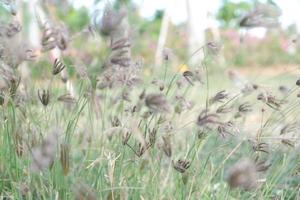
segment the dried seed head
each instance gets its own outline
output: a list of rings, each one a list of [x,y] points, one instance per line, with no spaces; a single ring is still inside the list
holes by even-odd
[[[148,142],[144,143],[146,144],[140,143],[139,144],[138,149],[136,153],[137,156],[140,157],[151,147],[151,144]]]
[[[243,158],[238,161],[232,166],[230,168],[228,171],[228,177],[227,181],[230,187],[232,188],[236,188],[238,187],[245,190],[250,190],[254,189],[257,185],[258,173],[257,175],[256,167],[255,163],[251,160],[247,158]]]
[[[248,102],[244,102],[246,103],[242,103],[238,108],[238,111],[241,113],[248,113],[252,111],[252,107],[250,103]]]
[[[221,49],[221,45],[215,42],[208,42],[206,45],[206,49],[209,54],[212,55],[218,55]]]
[[[195,78],[193,72],[189,71],[185,71],[183,74],[183,76],[187,82],[191,84],[192,85],[194,85],[194,83],[193,83]]]
[[[267,143],[254,141],[253,140],[249,140],[249,141],[251,144],[254,151],[255,152],[262,152],[268,154],[269,152],[269,145]]]
[[[48,51],[53,49],[56,47],[57,47],[61,50],[65,50],[67,48],[69,40],[69,36],[67,28],[64,24],[60,23],[62,24],[57,25],[50,22],[45,22],[42,27],[43,28],[42,37],[42,41],[43,51]]]
[[[69,41],[69,34],[67,29],[66,26],[60,25],[62,26],[58,27],[59,30],[57,35],[56,38],[56,43],[59,49],[62,50],[62,51],[67,49]]]
[[[57,58],[56,58],[53,65],[52,74],[55,75],[59,74],[66,66]]]
[[[148,108],[152,111],[157,112],[169,112],[170,110],[170,108],[167,101],[166,97],[162,94],[150,94],[146,96],[145,103]]]
[[[160,91],[163,91],[165,86],[164,82],[160,80],[156,79],[151,82],[151,83],[155,85],[159,88]]]
[[[213,97],[209,99],[211,100],[209,100],[211,104],[218,102],[219,102],[223,103],[225,99],[227,99],[229,95],[225,90],[223,90],[219,92]]]
[[[163,58],[165,61],[169,61],[172,56],[173,53],[171,49],[169,48],[164,48],[162,52]]]
[[[61,144],[60,147],[60,161],[63,171],[64,175],[67,175],[69,173],[70,165],[70,145],[68,144]]]
[[[59,96],[57,100],[65,103],[72,104],[74,104],[78,101],[70,94],[69,93]]]
[[[8,9],[11,14],[15,16],[17,13],[17,9],[15,0],[0,0],[0,4],[4,4],[7,9]]]
[[[182,159],[177,160],[175,163],[172,159],[172,162],[174,169],[181,173],[184,173],[190,166],[190,162],[186,160]]]
[[[121,123],[118,117],[116,116],[114,116],[111,120],[111,126],[113,127],[117,127],[121,126]]]
[[[227,106],[226,108],[226,105],[222,105],[219,107],[218,108],[216,111],[216,113],[225,114],[231,112],[233,108],[233,106]]]
[[[127,144],[131,136],[131,132],[129,131],[125,131],[122,136],[122,144],[125,145]]]
[[[162,137],[163,141],[162,148],[164,152],[167,157],[171,157],[172,155],[172,149],[171,145],[170,136],[164,136]]]
[[[275,27],[279,25],[278,18],[279,18],[281,14],[281,10],[276,6],[271,4],[257,4],[254,9],[249,12],[240,20],[239,25],[242,27],[251,27],[249,28],[258,27]]]
[[[260,161],[258,161],[258,156],[255,163],[256,167],[256,171],[259,172],[264,172],[268,170],[272,164],[271,163],[267,163],[267,162],[266,160]]]
[[[105,36],[109,36],[111,35],[120,28],[123,18],[125,17],[127,13],[125,9],[121,9],[115,12],[111,6],[107,4],[105,8],[104,13],[99,23],[98,20],[98,12],[95,13],[93,21],[94,21],[94,25],[99,29],[101,34]]]
[[[299,128],[298,129],[297,123],[289,123],[291,124],[286,124],[280,131],[280,135],[285,135],[287,134],[296,132]]]
[[[87,185],[81,182],[76,183],[73,187],[73,191],[75,198],[75,200],[98,200],[98,199],[93,189],[91,188]]]
[[[58,129],[56,128],[52,130],[52,131],[43,141],[41,145],[42,146],[37,147],[32,150],[32,156],[31,169],[33,172],[37,172],[41,171],[50,166],[53,162],[55,157],[57,145]]]
[[[42,92],[41,94],[39,89],[38,91],[38,97],[41,103],[45,106],[47,106],[49,104],[50,98],[49,90],[42,90]]]
[[[233,135],[234,128],[234,124],[230,121],[229,122],[219,125],[217,129],[219,134],[220,134],[221,137],[225,138],[227,134],[228,135]]]
[[[155,128],[151,129],[153,130],[148,130],[149,132],[149,142],[152,147],[155,145],[157,133],[157,129]]]
[[[23,139],[21,134],[20,131],[17,131],[17,132],[13,134],[13,140],[15,148],[16,154],[21,157],[23,155],[24,149]]]
[[[197,119],[197,125],[201,127],[204,127],[211,124],[211,125],[216,124],[220,124],[218,125],[223,124],[218,120],[219,118],[220,117],[216,114],[210,113],[209,114],[207,110],[203,110],[200,114]]]
[[[131,46],[129,39],[130,38],[122,38],[118,40],[113,42],[111,45],[111,47],[110,47],[112,51],[120,50],[121,49],[130,48]]]
[[[281,86],[277,89],[284,95],[288,95],[288,94],[290,90],[285,86]]]
[[[296,82],[296,85],[299,86],[300,86],[300,80],[299,78]]]
[[[130,97],[130,93],[128,91],[124,90],[123,90],[121,95],[121,99],[128,102],[131,102]]]
[[[295,142],[292,141],[288,139],[283,139],[282,138],[281,143],[289,147],[294,148],[295,146]]]
[[[287,101],[277,99],[276,97],[267,92],[263,93],[260,93],[257,97],[258,100],[260,100],[265,103],[270,107],[276,110],[279,110],[282,104],[283,104]]]
[[[79,77],[83,79],[88,79],[89,77],[89,75],[86,67],[82,65],[76,65],[75,68],[75,70]]]
[[[8,84],[9,86],[9,92],[11,97],[15,97],[19,86],[20,85],[21,77],[19,77],[13,76],[15,77],[11,77],[11,79],[10,79]]]
[[[10,23],[9,22],[6,32],[6,36],[10,38],[11,37],[15,36],[17,33],[21,32],[22,28],[21,24],[19,22],[15,21],[14,21]]]
[[[146,91],[144,89],[140,95],[139,96],[140,101],[141,100],[145,99],[146,93]]]
[[[194,104],[193,102],[189,101],[183,96],[180,95],[176,95],[175,98],[178,103],[175,109],[175,112],[180,113],[185,110],[191,110],[193,108]]]

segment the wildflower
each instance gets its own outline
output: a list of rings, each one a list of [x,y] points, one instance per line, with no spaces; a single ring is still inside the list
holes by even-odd
[[[241,188],[245,190],[250,190],[254,189],[257,185],[258,173],[257,175],[256,167],[255,163],[251,160],[247,158],[242,158],[229,168],[228,173],[228,177],[227,181],[230,187],[233,188],[237,188],[237,187]]]
[[[165,96],[161,94],[150,94],[146,96],[145,103],[147,107],[151,110],[155,112],[169,112],[170,110],[168,103]]]
[[[49,90],[43,90],[41,94],[39,89],[38,91],[38,97],[41,103],[45,106],[47,106],[49,103],[50,97]]]
[[[175,162],[173,160],[172,162],[174,169],[181,173],[184,173],[190,166],[190,162],[186,160],[180,159]]]
[[[182,72],[182,73],[186,71],[188,71],[188,66],[184,64],[182,65],[181,65],[178,67],[180,72]]]

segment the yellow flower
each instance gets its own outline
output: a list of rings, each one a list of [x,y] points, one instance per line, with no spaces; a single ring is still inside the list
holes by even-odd
[[[188,66],[184,64],[183,64],[178,67],[178,68],[181,73],[182,73],[188,70]]]

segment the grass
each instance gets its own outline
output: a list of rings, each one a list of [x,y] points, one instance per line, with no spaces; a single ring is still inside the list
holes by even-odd
[[[60,65],[54,65],[55,73],[50,68],[43,72],[42,80],[35,80],[31,77],[17,85],[17,78],[3,75],[8,81],[8,86],[1,89],[0,124],[0,195],[1,199],[127,199],[291,199],[300,199],[300,175],[299,136],[300,124],[298,115],[299,109],[297,74],[288,72],[275,76],[268,76],[258,73],[245,78],[236,72],[214,67],[218,65],[215,55],[211,55],[207,46],[200,47],[206,55],[200,67],[191,67],[183,72],[170,60],[166,59],[160,68],[156,68],[148,75],[132,64],[126,67],[129,49],[126,37],[114,43],[107,53],[110,63],[97,56],[83,69],[87,76],[78,73],[77,63],[81,63],[81,58],[64,55]],[[61,83],[59,76],[65,65],[68,72],[76,73],[76,77],[68,78],[74,85],[75,95],[68,94],[68,83]],[[38,89],[49,91],[49,100],[46,92],[38,98]],[[46,57],[41,56],[39,63],[49,63]],[[106,30],[114,38],[115,28]],[[103,66],[105,61],[106,67],[94,71],[95,66]],[[58,43],[55,35],[46,35]],[[7,63],[2,59],[0,64],[3,68]],[[278,90],[278,86],[284,86],[288,89]],[[189,58],[181,63],[189,63]],[[209,43],[212,47],[217,48],[213,43]],[[91,42],[96,43],[97,38]],[[86,46],[82,44],[84,50]]]
[[[1,144],[0,148],[1,156],[1,176],[0,189],[2,197],[10,197],[14,199],[21,199],[20,188],[27,186],[29,191],[26,195],[26,199],[74,199],[72,188],[77,184],[82,182],[91,188],[99,199],[225,199],[271,199],[275,197],[282,199],[295,199],[299,192],[295,189],[299,187],[299,176],[291,176],[299,165],[300,159],[297,149],[289,148],[283,149],[277,140],[273,140],[267,158],[273,164],[264,176],[266,180],[255,192],[248,192],[235,189],[231,190],[226,182],[226,171],[235,161],[244,156],[251,157],[261,153],[254,152],[247,140],[250,136],[242,132],[222,139],[215,130],[206,131],[202,138],[198,136],[199,129],[194,122],[197,116],[197,111],[185,111],[184,116],[180,114],[167,115],[162,123],[158,124],[159,115],[153,115],[153,119],[142,119],[140,127],[130,140],[130,144],[135,148],[139,137],[147,132],[147,128],[158,127],[157,144],[140,157],[136,156],[132,150],[126,146],[122,145],[122,129],[111,131],[110,119],[114,116],[118,117],[122,126],[135,131],[139,119],[139,115],[133,116],[123,111],[130,103],[122,100],[114,105],[110,99],[116,96],[116,91],[105,90],[98,93],[105,95],[100,102],[101,115],[97,117],[90,99],[84,96],[88,84],[80,80],[77,88],[79,99],[70,109],[66,109],[64,103],[56,101],[55,94],[52,94],[50,103],[46,108],[34,97],[31,104],[26,104],[22,109],[16,106],[14,102],[10,101],[7,106],[1,106]],[[31,151],[32,147],[26,147],[31,140],[36,140],[37,146],[53,126],[60,126],[59,142],[69,144],[70,150],[68,157],[70,164],[69,172],[64,175],[59,156],[59,144],[52,167],[36,173],[30,171]],[[160,137],[166,134],[163,127],[170,121],[174,128],[170,133],[172,137],[172,158],[166,157],[161,149]],[[185,95],[198,100],[194,107],[199,108],[205,106],[205,100],[203,92],[199,94],[197,91],[205,90],[205,86],[198,85],[199,89],[189,90]],[[171,159],[175,160],[183,157],[191,162],[191,166],[186,172],[182,174],[173,169]],[[23,156],[18,155],[15,137],[19,133],[23,139]],[[276,118],[264,131],[263,136],[273,136],[269,131],[276,127],[281,120]],[[220,79],[219,75],[210,75],[211,84]],[[174,97],[176,91],[172,89],[169,98]],[[212,93],[220,87],[210,88]],[[173,75],[169,73],[168,80]],[[58,88],[58,93],[63,92]],[[198,98],[202,96],[202,101]],[[270,110],[270,115],[274,111]]]

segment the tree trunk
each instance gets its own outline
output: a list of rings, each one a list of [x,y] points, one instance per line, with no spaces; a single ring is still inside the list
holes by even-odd
[[[163,49],[164,49],[167,38],[168,30],[170,21],[170,17],[169,12],[170,1],[168,1],[166,8],[165,8],[163,17],[161,25],[160,33],[157,46],[155,58],[155,67],[159,67],[162,63],[162,59]]]
[[[201,6],[198,5],[200,5],[198,1],[192,0],[186,0],[188,19],[188,38],[189,36],[188,44],[189,48],[188,49],[188,53],[190,58],[190,65],[196,65],[200,64],[204,56],[202,51],[198,52],[195,55],[194,53],[205,44],[205,31],[207,27],[207,17],[208,9],[205,4],[201,4]]]

